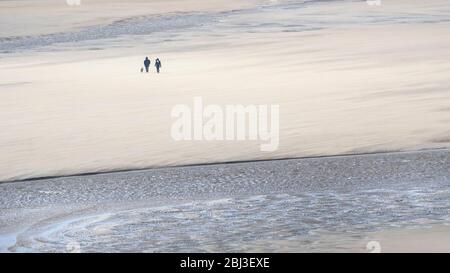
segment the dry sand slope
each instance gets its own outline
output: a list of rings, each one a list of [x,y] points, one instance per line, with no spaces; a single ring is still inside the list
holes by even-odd
[[[302,4],[298,1],[259,1],[252,4],[223,4],[213,6],[192,0],[196,5],[183,6],[182,1],[171,1],[173,6],[150,1],[160,9],[143,8],[141,3],[127,5],[124,12],[116,15],[106,7],[103,12],[101,3],[83,18],[77,17],[76,8],[60,11],[69,22],[63,29],[49,7],[48,27],[41,26],[43,20],[36,16],[36,28],[23,28],[17,35],[32,35],[26,37],[0,40],[0,181],[46,176],[170,165],[258,159],[430,148],[450,147],[450,10],[445,1],[384,1],[381,7],[371,7],[362,2],[345,1]],[[220,141],[174,142],[170,136],[172,106],[182,103],[191,105],[193,96],[202,96],[206,104],[280,104],[280,148],[273,152],[261,152],[256,141]],[[145,55],[153,59],[159,56],[163,61],[163,73],[147,75],[138,73]],[[18,1],[0,3],[11,6],[11,15],[23,9],[43,11],[37,6],[19,6]],[[12,23],[9,29],[2,22],[11,22],[11,17],[0,16],[2,37],[11,36],[11,29],[20,27]],[[137,15],[141,17],[108,24],[114,20]],[[101,22],[98,14],[111,13]],[[77,19],[84,28],[73,28]],[[36,36],[36,33],[56,33],[46,36]]]

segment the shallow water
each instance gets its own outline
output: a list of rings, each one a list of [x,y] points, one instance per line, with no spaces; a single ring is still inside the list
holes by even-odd
[[[424,223],[443,222],[449,223],[450,206],[447,201],[450,196],[450,190],[444,188],[355,191],[348,193],[275,194],[192,202],[158,207],[140,207],[122,210],[118,207],[103,213],[43,221],[19,235],[17,245],[9,248],[9,251],[68,252],[74,251],[72,247],[81,252],[215,252],[291,252],[314,251],[320,252],[335,251],[365,251],[367,234],[382,229],[423,227]],[[334,234],[336,238],[332,241],[325,238]]]

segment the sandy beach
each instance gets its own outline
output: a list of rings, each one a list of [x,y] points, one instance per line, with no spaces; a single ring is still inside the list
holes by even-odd
[[[231,2],[226,0],[213,0],[209,1],[187,0],[129,0],[125,1],[115,0],[81,0],[79,5],[74,5],[78,1],[55,0],[23,0],[15,1],[0,1],[0,14],[2,25],[0,34],[0,38],[48,34],[71,31],[77,31],[90,26],[107,25],[118,21],[140,16],[159,15],[167,13],[212,12],[221,12],[244,8],[253,7],[258,3],[265,2],[256,0],[235,0]]]
[[[377,7],[355,2],[307,3],[283,1],[254,8],[239,5],[233,12],[227,4],[215,5],[215,10],[198,1],[198,12],[177,13],[143,16],[120,21],[106,26],[92,26],[82,30],[43,36],[35,35],[1,42],[0,46],[6,53],[0,55],[0,105],[1,109],[0,155],[0,181],[6,181],[37,177],[163,166],[278,158],[449,147],[450,95],[450,49],[449,7],[442,1],[402,1]],[[193,96],[202,96],[207,104],[280,104],[280,146],[276,152],[261,152],[256,141],[184,141],[176,142],[170,137],[171,109],[176,104],[192,104]],[[153,59],[160,57],[164,64],[163,74],[146,75],[138,72],[146,55]],[[348,11],[323,22],[321,14],[337,14],[344,10]]]
[[[448,208],[450,124],[450,7],[445,0],[382,1],[381,6],[369,6],[366,1],[224,0],[132,0],[128,1],[84,0],[77,6],[54,0],[0,0],[0,252],[65,252],[80,248],[84,251],[165,252],[252,252],[369,252],[367,242],[380,242],[382,252],[449,251]],[[267,153],[260,150],[260,141],[175,141],[171,135],[173,106],[180,104],[193,105],[193,97],[202,97],[205,104],[280,105],[279,148]],[[145,56],[162,59],[162,72],[157,75],[152,63],[151,73],[140,73]]]

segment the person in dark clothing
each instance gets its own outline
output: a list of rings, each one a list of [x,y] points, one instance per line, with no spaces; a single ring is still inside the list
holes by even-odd
[[[160,73],[160,69],[162,65],[161,66],[161,62],[159,58],[157,58],[155,62],[155,66],[157,70],[157,73]]]
[[[144,65],[147,73],[149,72],[149,67],[151,63],[151,62],[148,58],[147,56],[144,61]]]

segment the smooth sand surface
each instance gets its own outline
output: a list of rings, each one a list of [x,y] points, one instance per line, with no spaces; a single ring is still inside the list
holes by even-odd
[[[182,15],[162,20],[151,17],[87,31],[72,37],[78,42],[55,44],[51,41],[68,41],[72,36],[29,37],[24,47],[1,55],[0,72],[0,124],[0,181],[90,172],[229,161],[327,155],[450,147],[450,77],[450,41],[449,8],[440,1],[401,1],[375,8],[362,3],[348,2],[311,4],[304,8],[278,7],[279,1],[263,8],[243,7],[237,3],[238,12],[219,13],[215,10],[199,17]],[[260,141],[173,141],[170,130],[175,119],[170,115],[173,106],[180,104],[192,105],[194,96],[202,96],[205,104],[280,104],[280,146],[276,152],[260,152]],[[163,74],[141,74],[142,60],[147,55],[153,59],[160,57],[163,62]],[[207,4],[188,6],[203,11],[210,9]],[[152,28],[156,25],[166,30],[161,33]],[[156,1],[151,3],[169,9],[166,5]],[[213,6],[229,9],[229,4]],[[147,27],[152,33],[142,34]],[[189,27],[183,28],[185,19]],[[103,38],[112,33],[110,39]]]

